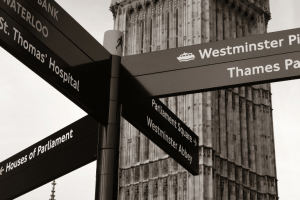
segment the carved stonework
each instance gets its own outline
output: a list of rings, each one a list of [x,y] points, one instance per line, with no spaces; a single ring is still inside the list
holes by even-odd
[[[167,174],[168,172],[168,160],[164,160],[163,163],[163,174]]]
[[[250,193],[250,200],[255,200],[256,193],[252,191]]]
[[[187,189],[187,173],[184,173],[183,176],[183,190],[186,191]]]
[[[130,189],[128,186],[126,189],[125,196],[125,200],[129,200],[130,198]]]
[[[135,187],[134,200],[139,200],[139,187],[137,184]]]
[[[273,129],[267,126],[272,122],[270,86],[266,84],[253,86],[249,84],[227,89],[218,89],[211,92],[197,93],[172,97],[164,98],[164,102],[185,123],[192,127],[199,136],[199,169],[200,179],[196,178],[197,182],[193,182],[193,177],[173,159],[169,158],[161,151],[156,152],[155,145],[147,140],[136,140],[136,130],[124,120],[120,151],[120,175],[119,180],[120,186],[119,198],[123,200],[147,199],[156,200],[181,200],[206,198],[217,200],[257,200],[259,192],[268,194],[268,200],[272,200],[272,195],[277,198],[276,176],[274,172],[276,168],[274,151],[266,153],[264,149],[266,145],[273,146]],[[179,47],[223,39],[233,39],[255,34],[263,33],[266,29],[265,25],[267,15],[254,3],[261,1],[269,9],[267,0],[119,0],[119,5],[110,7],[115,18],[114,28],[122,31],[127,35],[124,39],[125,49],[124,55],[157,51],[168,47]],[[236,48],[235,52],[243,49],[249,53],[255,44],[251,48],[249,43]],[[244,151],[249,159],[249,167],[241,166],[244,161]],[[225,139],[220,132],[221,124],[226,130]],[[225,52],[233,54],[233,49],[225,46]],[[226,154],[220,152],[221,146],[228,150]],[[241,130],[247,132],[247,137],[242,137]],[[248,188],[249,193],[244,195],[244,188]],[[265,135],[272,136],[266,141]],[[255,27],[253,22],[260,20]],[[136,152],[141,159],[132,159],[137,157]],[[204,192],[210,191],[208,197]],[[196,186],[198,191],[192,192]],[[265,185],[265,176],[268,177]],[[222,54],[220,48],[218,54]],[[260,140],[260,144],[254,143]],[[262,196],[261,200],[267,200]],[[139,189],[135,186],[140,184]],[[223,194],[221,198],[221,188]],[[130,190],[126,189],[130,186]],[[242,197],[246,195],[246,199]]]
[[[173,165],[174,171],[177,171],[178,169],[178,164],[174,159],[173,161]]]
[[[140,169],[141,168],[137,167],[135,169],[135,181],[138,182],[140,178]]]
[[[247,185],[248,183],[247,182],[247,178],[248,172],[247,171],[243,169],[242,174],[243,184]]]
[[[239,170],[237,166],[235,169],[235,180],[238,181],[239,181]]]
[[[208,166],[204,168],[206,168],[206,173],[207,175],[211,175],[211,168],[212,167]]]
[[[145,165],[144,166],[144,179],[148,179],[149,177],[149,165],[147,164]]]
[[[263,196],[261,194],[257,194],[257,200],[263,200]]]
[[[116,3],[115,5],[111,5],[109,8],[109,9],[112,13],[113,14],[113,18],[116,19],[117,12],[118,10],[118,5],[120,4]]]
[[[244,188],[243,191],[243,199],[246,200],[248,195],[249,190],[248,192],[248,190]]]
[[[177,8],[178,8],[178,0],[174,0],[174,7]]]
[[[169,179],[165,178],[163,180],[163,192],[166,193],[168,192],[168,180]]]
[[[236,94],[232,93],[232,108],[234,111],[235,107],[235,95]]]
[[[250,173],[250,187],[254,187],[254,181],[255,175],[252,173]]]
[[[220,185],[221,191],[221,196],[223,196],[224,186],[224,179],[225,178],[221,177]]]
[[[177,188],[177,183],[178,185],[177,180],[177,175],[174,175],[173,178],[173,184],[174,188]]]
[[[220,159],[220,173],[222,176],[223,172],[223,161],[224,160]]]
[[[162,13],[162,3],[159,3],[158,6],[157,11],[158,15],[161,15]]]
[[[156,198],[158,197],[158,180],[156,180],[158,179],[154,180],[153,187],[153,197]]]
[[[230,198],[232,191],[232,186],[230,182],[228,185],[228,200],[230,200]]]
[[[144,200],[148,200],[148,184],[147,182],[144,186]]]
[[[131,170],[129,169],[127,170],[126,171],[126,184],[129,184],[130,182],[131,176],[131,172],[130,174]]]
[[[172,0],[169,0],[167,4],[167,10],[170,11],[171,11],[172,5]]]
[[[238,183],[236,186],[236,199],[239,199],[240,187],[240,185]]]
[[[158,167],[158,162],[154,162],[153,165],[153,177],[157,177],[158,175],[159,168]]]

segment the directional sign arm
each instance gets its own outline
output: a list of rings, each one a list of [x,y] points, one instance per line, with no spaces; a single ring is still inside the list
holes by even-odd
[[[57,89],[72,101],[100,122],[104,124],[107,124],[108,106],[108,101],[110,84],[109,80],[104,80],[97,83],[99,84],[91,84],[89,79],[82,76],[83,67],[86,71],[92,71],[88,68],[90,67],[80,66],[71,67],[32,35],[3,11],[0,8],[0,16],[3,21],[8,24],[7,33],[0,31],[0,44],[9,52],[32,70]],[[22,37],[23,44],[17,42],[22,40],[17,38],[19,33]],[[91,76],[96,76],[93,72]]]
[[[149,100],[136,102],[123,103],[122,108],[122,116],[129,122],[133,125],[142,133],[168,154],[191,173],[194,175],[199,175],[198,145],[194,145],[198,143],[198,136],[194,133],[171,111],[158,99]]]
[[[44,1],[37,1],[27,0],[25,1],[33,7],[55,27],[73,43],[77,47],[88,57],[106,73],[110,76],[111,72],[110,65],[104,64],[102,63],[110,59],[111,55],[94,37],[90,34],[70,15],[54,0],[47,0],[47,8],[49,7],[55,11],[50,13],[48,9],[45,8]]]
[[[300,74],[297,65],[297,58],[296,54],[300,51],[300,43],[297,39],[300,30],[299,28],[290,30],[220,41],[177,48],[136,55],[127,56],[123,57],[121,62],[124,67],[121,71],[121,98],[123,102],[136,100],[170,96],[200,92],[223,88],[248,84],[257,84],[298,78]]]
[[[0,200],[4,200],[13,199],[48,182],[87,164],[95,160],[96,160],[98,134],[98,123],[88,115],[62,129],[13,156],[5,160],[0,163]],[[5,169],[6,173],[2,173]]]

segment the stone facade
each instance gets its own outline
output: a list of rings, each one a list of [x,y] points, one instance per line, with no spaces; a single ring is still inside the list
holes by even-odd
[[[256,85],[239,87],[160,99],[199,136],[199,176],[193,176],[184,169],[125,120],[121,119],[120,163],[119,184],[119,200],[126,200],[244,200],[274,200],[278,198],[273,126],[271,96],[271,89],[269,84]],[[125,32],[124,55],[130,55],[216,41],[265,33],[270,16],[268,0],[125,0],[113,0],[110,8],[114,17],[114,29]]]

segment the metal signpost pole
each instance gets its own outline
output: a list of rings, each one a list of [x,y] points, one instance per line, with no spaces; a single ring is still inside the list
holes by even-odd
[[[113,200],[117,199],[118,193],[118,179],[119,157],[120,124],[121,105],[118,99],[119,87],[119,70],[121,57],[122,53],[123,44],[123,33],[115,30],[105,32],[104,40],[104,46],[112,55],[111,76],[110,89],[109,110],[108,123],[106,127],[99,125],[98,145],[97,160],[96,188],[95,200]]]

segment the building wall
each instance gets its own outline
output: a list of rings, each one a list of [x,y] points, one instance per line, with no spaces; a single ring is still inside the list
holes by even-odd
[[[189,173],[124,119],[121,120],[120,163],[119,194],[119,200],[203,200],[274,200],[278,198],[271,97],[271,91],[270,84],[255,85],[239,87],[165,98],[161,99],[169,108],[199,136],[199,176],[193,176]],[[114,16],[114,28],[125,33],[124,56],[155,51],[234,38],[266,33],[268,20],[270,19],[269,0],[128,0],[113,0],[110,8]]]

